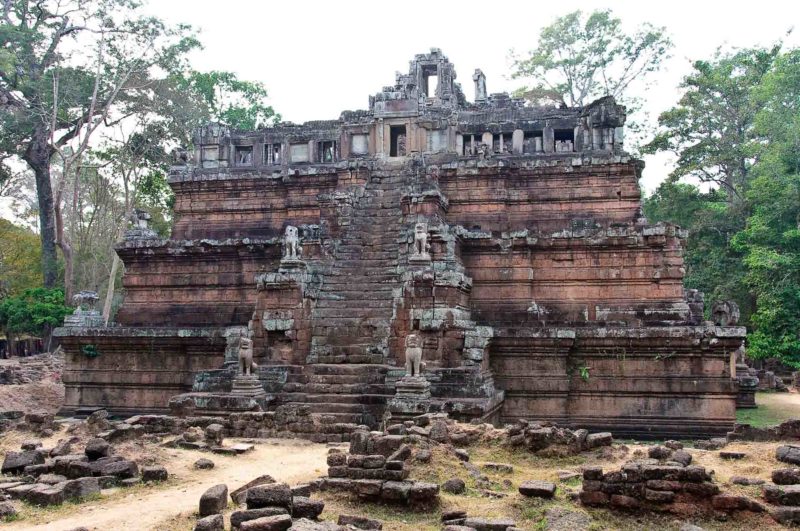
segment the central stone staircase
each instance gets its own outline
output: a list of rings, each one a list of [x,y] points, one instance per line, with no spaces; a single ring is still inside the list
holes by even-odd
[[[374,171],[354,207],[350,225],[345,227],[335,251],[334,265],[326,272],[312,316],[311,352],[303,374],[297,376],[284,387],[283,400],[298,404],[308,404],[313,412],[334,417],[336,421],[376,426],[380,421],[386,403],[394,394],[394,389],[384,383],[389,369],[389,340],[395,309],[395,298],[401,294],[402,282],[398,268],[399,238],[404,227],[400,203],[404,187],[411,177],[406,171]]]

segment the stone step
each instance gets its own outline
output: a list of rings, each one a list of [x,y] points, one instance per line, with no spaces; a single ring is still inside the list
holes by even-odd
[[[387,400],[392,398],[394,393],[385,392],[387,393],[375,394],[357,394],[353,395],[341,394],[334,395],[326,393],[322,394],[307,393],[301,392],[288,392],[280,393],[279,397],[282,401],[286,401],[294,403],[300,403],[315,404],[312,410],[320,407],[329,408],[330,411],[347,412],[352,412],[363,411],[364,407],[368,406],[385,404]]]
[[[347,375],[370,374],[386,374],[392,367],[388,365],[380,364],[361,364],[344,367],[340,365],[332,365],[320,363],[306,365],[306,370],[315,375]]]
[[[383,384],[385,379],[385,374],[379,373],[375,374],[365,373],[357,374],[315,374],[306,376],[301,383],[314,384],[344,385],[351,384]]]

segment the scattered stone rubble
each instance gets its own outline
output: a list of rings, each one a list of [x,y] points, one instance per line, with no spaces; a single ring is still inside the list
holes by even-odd
[[[507,431],[509,444],[513,446],[521,446],[540,455],[573,455],[588,450],[605,446],[611,446],[613,439],[612,434],[607,432],[591,433],[584,429],[573,430],[558,427],[554,424],[545,422],[531,422],[524,420],[520,420]]]
[[[23,385],[48,380],[59,382],[64,368],[64,353],[60,349],[55,352],[3,360],[0,366],[0,385]]]
[[[169,476],[164,466],[145,466],[140,469],[137,463],[114,454],[111,445],[103,438],[93,438],[87,441],[83,453],[73,453],[72,446],[78,443],[78,438],[60,441],[54,448],[43,448],[40,441],[24,441],[20,452],[12,451],[7,453],[2,466],[2,474],[16,476],[13,480],[0,483],[0,495],[15,499],[20,499],[34,505],[59,505],[67,500],[81,501],[100,494],[100,490],[117,486],[132,486],[142,481],[149,482],[165,481]]]

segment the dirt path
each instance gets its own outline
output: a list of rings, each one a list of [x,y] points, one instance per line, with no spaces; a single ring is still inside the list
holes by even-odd
[[[7,530],[34,530],[65,531],[81,526],[94,530],[150,530],[159,528],[157,524],[179,514],[196,512],[199,500],[203,492],[214,484],[225,483],[232,490],[262,474],[269,474],[278,480],[294,484],[310,480],[324,474],[327,449],[324,445],[294,440],[278,440],[259,443],[252,452],[238,457],[226,457],[186,450],[170,450],[168,462],[163,463],[174,478],[171,485],[132,492],[126,496],[74,506],[74,510],[63,516],[56,516],[46,523],[35,525],[22,521],[4,525]],[[201,457],[207,457],[213,460],[216,466],[211,470],[193,470],[192,463]]]

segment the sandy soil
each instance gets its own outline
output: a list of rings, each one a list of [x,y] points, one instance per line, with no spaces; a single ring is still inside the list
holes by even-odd
[[[251,453],[235,457],[226,457],[195,451],[172,449],[166,451],[167,460],[163,463],[170,473],[170,480],[167,485],[135,489],[125,496],[123,492],[109,491],[108,499],[77,505],[66,515],[54,515],[52,520],[36,525],[22,521],[6,524],[2,528],[10,530],[41,530],[64,531],[81,526],[94,530],[148,530],[161,528],[159,523],[179,515],[196,513],[199,500],[204,491],[215,484],[226,483],[231,491],[262,474],[270,474],[277,480],[295,484],[311,480],[325,473],[327,448],[323,445],[294,440],[271,440],[260,442]],[[201,457],[207,457],[215,461],[215,468],[210,470],[194,470],[192,464]],[[225,440],[232,444],[234,440]]]

